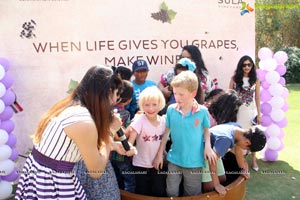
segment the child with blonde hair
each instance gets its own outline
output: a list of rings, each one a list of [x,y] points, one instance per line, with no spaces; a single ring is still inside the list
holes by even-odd
[[[165,173],[161,173],[153,167],[153,161],[157,153],[163,134],[165,130],[165,118],[159,115],[158,116],[158,112],[164,108],[165,104],[165,100],[163,94],[156,86],[148,87],[141,92],[139,98],[139,106],[143,114],[136,116],[131,124],[127,130],[130,132],[129,141],[133,145],[135,141],[138,154],[133,156],[133,164],[135,172],[136,189],[135,190],[136,193],[151,196],[165,196],[165,180],[166,176]]]
[[[207,108],[197,103],[195,99],[198,87],[198,79],[194,72],[188,71],[183,71],[175,77],[171,84],[175,96],[176,102],[168,107],[166,117],[166,129],[159,148],[158,152],[154,161],[154,165],[156,169],[161,168],[163,163],[163,153],[170,134],[172,139],[172,145],[167,155],[168,165],[168,170],[166,182],[166,192],[169,197],[175,197],[179,196],[179,186],[183,177],[183,195],[188,196],[197,195],[202,193],[201,184],[201,171],[205,164],[205,157],[209,159],[210,162],[216,162],[216,158],[213,156],[210,144],[210,135],[209,130],[210,124],[208,112]]]

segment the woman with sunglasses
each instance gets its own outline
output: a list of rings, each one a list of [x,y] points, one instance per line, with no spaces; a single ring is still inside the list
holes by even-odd
[[[260,83],[256,73],[256,67],[251,57],[246,55],[241,57],[237,65],[235,72],[230,81],[229,88],[237,91],[239,95],[240,100],[244,103],[240,106],[239,111],[237,117],[237,123],[246,129],[251,127],[253,124],[253,119],[256,118],[256,124],[261,124],[260,98]],[[252,169],[258,172],[259,168],[257,164],[256,157],[255,153],[252,153]]]

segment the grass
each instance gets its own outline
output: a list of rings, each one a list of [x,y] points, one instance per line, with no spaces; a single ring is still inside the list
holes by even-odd
[[[289,90],[289,94],[287,101],[290,106],[286,114],[288,121],[288,125],[284,128],[285,136],[283,142],[285,146],[283,150],[279,152],[278,160],[274,162],[266,162],[260,159],[258,161],[260,169],[258,172],[250,171],[251,177],[247,184],[246,200],[263,199],[281,200],[296,199],[300,199],[300,194],[299,190],[300,182],[300,150],[299,146],[300,136],[299,129],[300,131],[300,122],[299,118],[300,114],[300,84],[287,85]]]

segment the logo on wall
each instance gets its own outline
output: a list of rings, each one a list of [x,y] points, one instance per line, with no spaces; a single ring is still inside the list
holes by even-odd
[[[160,22],[164,23],[166,22],[171,23],[177,13],[173,10],[168,8],[168,7],[164,1],[163,3],[161,3],[160,7],[160,11],[155,13],[151,13],[151,17],[155,19],[155,20],[162,21]]]
[[[36,25],[36,22],[35,21],[31,19],[29,22],[25,22],[22,26],[22,30],[20,34],[20,37],[23,38],[31,39],[32,38],[37,36],[34,33]]]
[[[247,13],[255,11],[254,10],[252,7],[251,8],[249,4],[243,1],[242,4],[241,13],[240,11],[241,16],[242,16]]]

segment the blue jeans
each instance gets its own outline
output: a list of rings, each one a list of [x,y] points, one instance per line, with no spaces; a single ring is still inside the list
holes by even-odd
[[[132,162],[125,161],[125,162],[113,160],[111,160],[112,165],[114,169],[117,178],[118,184],[120,189],[124,189],[126,191],[133,193],[135,192],[135,177],[132,164],[130,163]]]

